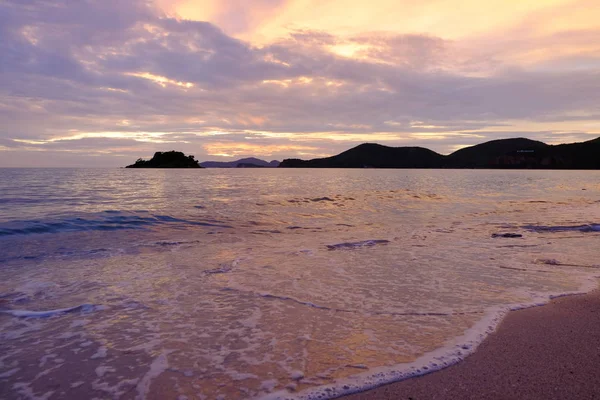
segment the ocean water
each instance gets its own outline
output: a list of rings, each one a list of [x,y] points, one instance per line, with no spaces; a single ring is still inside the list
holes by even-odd
[[[364,170],[223,169],[219,170],[0,169],[0,398],[199,399],[291,398],[324,399],[435,370],[456,362],[469,354],[509,309],[545,303],[550,297],[593,289],[600,274],[600,171]]]

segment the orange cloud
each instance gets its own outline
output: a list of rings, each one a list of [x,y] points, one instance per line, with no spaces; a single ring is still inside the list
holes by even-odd
[[[349,35],[363,32],[382,31],[401,33],[426,33],[449,39],[456,39],[511,27],[533,14],[555,9],[566,10],[558,15],[549,15],[547,20],[538,21],[538,25],[546,30],[567,29],[583,24],[597,26],[599,9],[587,0],[523,0],[511,2],[504,0],[423,0],[418,2],[407,0],[374,0],[367,2],[360,0],[287,0],[276,3],[264,1],[220,0],[202,1],[184,0],[174,1],[158,0],[162,7],[187,19],[210,21],[222,27],[229,33],[251,41],[264,43],[286,35],[292,29],[297,28],[318,30],[336,34]]]
[[[225,32],[258,46],[266,45],[286,37],[297,30],[316,31],[333,35],[336,39],[322,48],[336,56],[382,63],[401,63],[410,53],[410,49],[398,47],[393,55],[385,46],[356,39],[357,36],[372,35],[373,33],[429,35],[449,41],[452,51],[443,55],[450,65],[438,67],[484,77],[495,70],[498,65],[513,65],[527,67],[561,57],[575,57],[594,55],[599,52],[600,10],[597,0],[523,0],[511,2],[504,0],[423,0],[418,2],[411,0],[302,0],[258,0],[250,2],[242,0],[156,0],[162,9],[186,19],[209,21],[222,28]],[[265,82],[287,87],[297,83],[284,80],[266,80]],[[490,60],[489,65],[473,65],[473,58]],[[288,63],[266,55],[268,61],[290,67]]]
[[[261,116],[256,116],[248,114],[241,114],[236,118],[236,122],[242,126],[246,127],[249,126],[261,126],[265,124],[268,120],[268,118]]]

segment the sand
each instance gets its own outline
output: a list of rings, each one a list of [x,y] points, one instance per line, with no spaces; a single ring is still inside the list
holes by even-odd
[[[421,400],[432,399],[562,399],[600,399],[600,290],[589,294],[565,297],[554,300],[546,306],[511,312],[500,325],[497,331],[488,337],[473,354],[460,363],[440,371],[357,394],[344,397],[344,400],[391,399]]]

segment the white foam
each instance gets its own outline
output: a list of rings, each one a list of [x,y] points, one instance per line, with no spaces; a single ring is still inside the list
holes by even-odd
[[[41,357],[40,360],[38,367],[41,368],[47,363],[50,358],[56,358],[57,356],[57,354],[51,353],[52,354],[48,354]]]
[[[260,390],[262,390],[270,392],[278,385],[278,380],[276,379],[271,379],[269,380],[261,381]]]
[[[100,366],[95,369],[95,371],[96,375],[100,378],[103,378],[105,374],[116,371],[115,369],[109,366]]]
[[[305,376],[303,372],[298,370],[295,370],[297,371],[293,371],[290,375],[290,378],[293,380],[301,380]]]
[[[48,400],[54,393],[54,391],[47,392],[40,396],[36,395],[30,385],[26,383],[22,382],[18,382],[13,385],[13,389],[17,390],[25,399],[30,400]]]
[[[112,396],[109,397],[113,398],[118,399],[124,394],[130,391],[134,387],[135,387],[139,380],[140,379],[136,378],[132,379],[124,379],[120,381],[115,385],[111,386],[106,382],[100,382],[97,380],[93,382],[91,386],[93,390],[102,391],[107,393]]]
[[[249,379],[256,379],[260,378],[256,375],[251,373],[243,373],[235,371],[231,371],[233,372],[228,372],[228,375],[235,381],[241,381]]]
[[[107,348],[103,346],[99,347],[95,354],[94,353],[91,357],[91,359],[105,358],[107,355]]]
[[[146,398],[148,393],[149,393],[151,382],[156,378],[166,371],[169,366],[167,356],[171,351],[163,351],[160,355],[155,358],[151,364],[149,370],[142,378],[139,382],[136,387],[138,393],[136,399],[142,400]]]
[[[461,336],[451,340],[443,347],[434,351],[427,353],[411,363],[399,364],[392,367],[380,367],[371,369],[366,372],[335,381],[334,383],[307,389],[298,393],[292,393],[286,390],[277,391],[261,397],[260,400],[325,400],[372,389],[379,386],[420,376],[446,368],[459,362],[474,352],[487,336],[495,330],[508,312],[528,308],[545,305],[552,299],[559,297],[584,294],[598,287],[598,281],[594,279],[588,279],[582,282],[582,291],[569,292],[544,297],[542,302],[540,296],[530,303],[516,304],[500,307],[493,307],[487,310],[484,317]],[[290,377],[294,379],[301,379],[305,376],[300,371],[294,371]]]
[[[15,368],[2,373],[0,373],[0,378],[7,378],[13,375],[21,369],[22,368]]]

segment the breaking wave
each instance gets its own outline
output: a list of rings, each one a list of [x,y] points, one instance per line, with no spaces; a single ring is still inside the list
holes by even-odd
[[[227,228],[233,228],[217,220],[193,220],[178,218],[167,215],[154,215],[144,211],[132,212],[106,211],[101,213],[77,217],[71,217],[59,219],[33,220],[16,220],[0,224],[0,236],[23,235],[53,233],[87,231],[109,231],[139,229],[146,229],[160,225],[183,226],[197,226]]]

